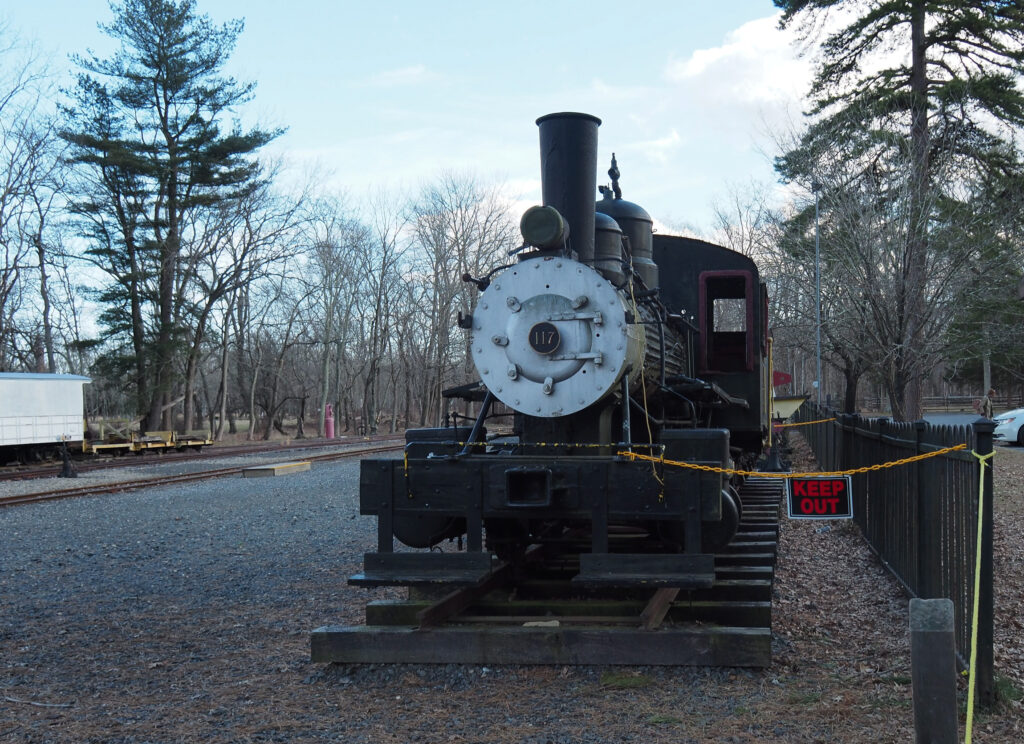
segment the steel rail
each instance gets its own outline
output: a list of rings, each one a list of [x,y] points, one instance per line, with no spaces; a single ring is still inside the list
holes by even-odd
[[[253,454],[263,454],[293,450],[315,449],[356,444],[367,441],[361,438],[351,441],[314,439],[306,440],[277,441],[243,445],[211,445],[200,451],[187,451],[187,446],[181,449],[167,448],[114,455],[92,455],[101,459],[90,460],[74,459],[73,466],[79,473],[127,466],[132,457],[144,457],[151,455],[161,458],[155,462],[181,462]],[[40,466],[18,466],[0,467],[0,481],[15,481],[58,476],[63,467],[59,463]],[[371,441],[388,441],[397,438],[393,435],[372,437]],[[151,460],[147,464],[156,464]]]
[[[173,475],[157,476],[149,478],[100,484],[0,497],[0,507],[88,495],[122,492],[139,489],[236,475],[247,469],[258,466],[250,464]],[[360,447],[302,458],[305,461],[323,462],[360,456],[382,452],[399,450],[404,447],[404,441]]]

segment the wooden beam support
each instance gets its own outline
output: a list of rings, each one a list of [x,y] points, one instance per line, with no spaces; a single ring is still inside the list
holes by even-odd
[[[640,616],[641,627],[646,630],[653,630],[660,627],[673,602],[680,592],[680,588],[658,588]]]
[[[706,626],[648,631],[637,628],[515,627],[449,627],[425,629],[326,626],[314,630],[311,637],[311,660],[315,663],[415,663],[506,664],[671,665],[765,667],[770,665],[771,630],[767,628],[731,628]]]

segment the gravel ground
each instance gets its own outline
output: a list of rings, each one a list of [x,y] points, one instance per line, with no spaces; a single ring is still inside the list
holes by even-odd
[[[360,623],[367,599],[397,595],[397,591],[347,588],[344,578],[360,569],[362,553],[374,547],[374,523],[357,515],[358,468],[355,462],[317,463],[310,472],[260,479],[227,478],[187,485],[0,509],[0,742],[515,742],[521,744],[601,744],[613,742],[904,742],[913,739],[906,600],[851,527],[787,522],[783,527],[776,590],[774,664],[769,670],[581,667],[325,666],[308,662],[309,630],[327,623]],[[976,723],[976,742],[1022,741],[1020,703],[1006,703]],[[1024,672],[1017,632],[997,637],[1001,662],[1015,675]],[[1003,596],[1020,598],[1020,562],[998,565],[1011,587]],[[1024,450],[1005,458],[1024,474]]]

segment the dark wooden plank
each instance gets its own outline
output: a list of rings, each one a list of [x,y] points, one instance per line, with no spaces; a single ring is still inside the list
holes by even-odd
[[[470,606],[463,615],[491,618],[500,623],[502,617],[511,616],[533,620],[558,619],[566,617],[615,617],[635,623],[645,606],[642,601],[612,600],[579,601],[565,600],[529,600],[512,602],[497,600],[485,600]],[[741,601],[719,600],[689,601],[675,601],[669,608],[667,619],[672,622],[712,622],[722,625],[752,627],[771,625],[771,603],[767,601]],[[407,600],[381,600],[369,603],[366,608],[366,625],[371,626],[414,626],[418,625],[417,614],[429,606],[427,601],[412,602]],[[465,616],[459,616],[459,621],[466,621]]]
[[[460,613],[482,597],[505,583],[512,575],[512,565],[504,562],[490,574],[485,577],[472,587],[463,587],[455,590],[417,613],[418,626],[429,627],[439,625],[449,618]]]
[[[347,583],[362,586],[453,584],[454,585],[475,585],[492,572],[496,560],[490,553],[476,552],[443,553],[435,552],[394,553],[379,552],[364,554],[364,571],[349,578]]]
[[[647,630],[652,630],[660,627],[673,602],[679,593],[679,588],[661,588],[656,591],[648,604],[640,615],[641,627]]]
[[[715,566],[775,566],[775,553],[721,553],[715,556]]]
[[[720,580],[743,579],[762,579],[769,580],[773,577],[774,569],[772,565],[739,565],[737,566],[717,566],[715,572],[716,582]]]
[[[604,554],[584,553],[579,556],[580,572],[572,581],[575,586],[639,586],[677,588],[693,588],[710,586],[714,579],[714,556],[710,554]]]
[[[328,626],[315,629],[311,636],[311,660],[316,663],[422,663],[527,664],[672,665],[766,667],[770,664],[771,631],[765,628],[700,627],[652,631],[619,628],[533,627],[447,627],[429,630]]]
[[[776,542],[778,537],[777,532],[763,531],[740,531],[738,534],[738,539],[747,542],[753,541],[772,542]]]
[[[629,616],[571,615],[561,615],[556,618],[549,618],[530,615],[480,615],[462,614],[452,621],[456,625],[464,625],[525,626],[549,626],[554,627],[570,625],[602,626],[613,625],[637,627],[637,615]]]
[[[767,552],[774,553],[777,547],[777,542],[761,541],[748,541],[740,539],[734,539],[728,546],[728,551],[736,553],[742,552],[751,553],[763,553]]]
[[[771,580],[753,579],[717,580],[713,588],[695,590],[690,594],[696,601],[720,601],[724,600],[747,601],[770,601],[772,584]]]

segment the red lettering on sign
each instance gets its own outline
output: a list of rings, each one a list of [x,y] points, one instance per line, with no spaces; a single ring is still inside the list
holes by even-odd
[[[800,509],[801,513],[805,514],[809,514],[813,513],[814,500],[809,498],[803,498],[800,503]]]
[[[808,495],[806,489],[807,481],[795,480],[792,483],[793,492],[795,496],[804,497]]]

